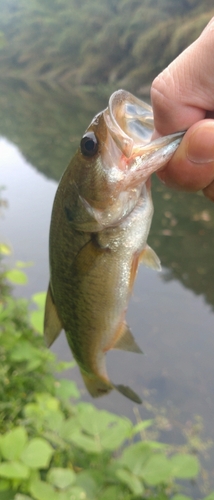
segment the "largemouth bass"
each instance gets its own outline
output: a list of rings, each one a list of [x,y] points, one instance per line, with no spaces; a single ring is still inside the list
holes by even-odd
[[[121,385],[115,385],[109,378],[106,370],[105,355],[111,349],[122,349],[138,353],[142,352],[136,343],[125,320],[125,315],[129,298],[140,262],[159,270],[160,262],[154,251],[146,244],[153,213],[153,207],[150,190],[150,175],[168,162],[181,140],[183,132],[164,137],[150,143],[153,127],[153,116],[151,107],[128,92],[120,90],[110,96],[108,107],[94,118],[82,138],[78,149],[62,177],[57,190],[53,206],[50,230],[50,282],[47,294],[44,328],[46,342],[49,347],[59,334],[61,330],[65,330],[68,343],[78,364],[87,389],[94,398],[107,393],[114,388],[137,403],[142,403],[140,398],[131,388]]]

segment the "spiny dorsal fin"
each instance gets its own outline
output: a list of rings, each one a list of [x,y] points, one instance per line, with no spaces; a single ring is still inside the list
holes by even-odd
[[[44,336],[47,347],[50,347],[60,333],[63,327],[59,318],[52,294],[50,284],[49,285],[48,290],[47,292],[45,310],[44,325]]]
[[[140,262],[149,267],[158,271],[161,271],[161,265],[160,260],[157,255],[148,244],[143,250],[140,256]]]
[[[122,333],[113,346],[113,349],[118,349],[143,354],[142,350],[140,348],[137,344],[127,324],[124,321],[123,326],[123,328]]]
[[[114,388],[123,395],[125,396],[134,402],[138,404],[142,404],[142,400],[141,399],[132,389],[127,386],[121,385],[114,385]]]

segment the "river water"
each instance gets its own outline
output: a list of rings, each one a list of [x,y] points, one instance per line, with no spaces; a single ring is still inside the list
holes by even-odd
[[[146,401],[139,410],[142,419],[148,416],[148,405],[152,405],[163,418],[161,438],[175,444],[184,441],[184,432],[191,432],[191,426],[197,416],[202,417],[204,426],[203,437],[214,441],[213,417],[214,413],[214,290],[213,282],[214,206],[200,194],[180,193],[167,189],[154,177],[152,188],[155,213],[149,239],[149,243],[161,259],[163,268],[161,274],[140,266],[133,293],[128,309],[127,320],[144,355],[121,352],[110,352],[107,357],[108,371],[112,380],[132,387]],[[12,246],[13,254],[6,261],[11,266],[16,260],[33,261],[34,266],[27,268],[28,284],[24,287],[17,286],[14,291],[15,295],[30,297],[33,293],[46,290],[49,278],[48,259],[48,233],[52,204],[58,181],[91,118],[107,104],[107,98],[98,92],[69,93],[61,89],[2,83],[0,97],[0,186],[6,186],[2,196],[9,202],[0,217],[0,240]],[[135,420],[135,413],[132,402],[113,391],[110,395],[95,401],[98,408],[104,408]],[[71,356],[63,333],[52,347],[59,359],[70,360]],[[67,374],[76,381],[85,401],[90,401],[77,367]],[[214,452],[211,448],[206,465],[210,471],[210,488],[214,486]]]

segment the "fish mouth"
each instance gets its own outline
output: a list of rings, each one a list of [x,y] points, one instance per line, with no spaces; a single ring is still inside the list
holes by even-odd
[[[146,155],[146,158],[155,152],[157,158],[158,150],[162,155],[165,148],[172,143],[175,143],[175,149],[179,144],[185,132],[183,131],[160,138],[154,141],[151,141],[152,134],[154,129],[154,120],[152,107],[150,105],[139,99],[127,91],[121,89],[113,93],[110,98],[108,108],[104,111],[104,116],[107,127],[110,134],[117,146],[126,158],[137,157]]]
[[[142,101],[127,91],[121,89],[115,92],[110,96],[108,108],[106,110],[104,115],[108,131],[123,154],[128,158],[132,155],[134,146],[144,146],[150,142],[154,126],[152,106]]]

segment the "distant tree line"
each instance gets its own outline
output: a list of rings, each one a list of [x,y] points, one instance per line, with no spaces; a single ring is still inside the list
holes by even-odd
[[[160,70],[164,67],[197,37],[214,13],[213,0],[123,0],[68,0],[0,0],[0,76],[11,76],[30,80],[39,79],[47,81],[55,81],[70,85],[90,85],[118,83],[130,88],[137,89],[151,81]]]

